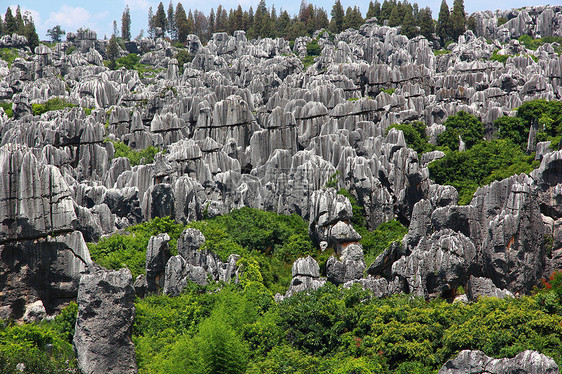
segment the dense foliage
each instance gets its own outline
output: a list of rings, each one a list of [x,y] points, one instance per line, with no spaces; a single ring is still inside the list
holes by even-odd
[[[397,296],[386,299],[371,299],[369,293],[355,287],[348,290],[329,285],[308,294],[299,294],[278,304],[259,286],[259,282],[248,282],[241,285],[225,285],[220,292],[201,293],[201,288],[193,287],[178,298],[173,299],[163,296],[153,296],[136,302],[137,316],[134,329],[134,340],[141,374],[170,372],[185,373],[210,372],[212,364],[216,371],[224,361],[231,360],[235,363],[229,372],[266,373],[303,373],[307,372],[328,373],[422,373],[433,372],[462,349],[481,349],[488,355],[496,357],[512,356],[526,349],[534,349],[552,357],[560,364],[562,360],[562,315],[550,312],[543,302],[544,296],[555,293],[549,289],[535,296],[503,300],[488,298],[472,304],[455,303],[451,304],[441,300],[427,301],[406,296]],[[208,366],[202,365],[204,359]]]
[[[30,11],[26,11],[22,14],[20,5],[18,5],[14,15],[11,7],[7,7],[3,22],[0,18],[0,36],[16,34],[25,36],[28,41],[28,44],[32,50],[39,45],[39,40]]]
[[[76,362],[72,345],[72,337],[74,333],[74,325],[78,308],[75,302],[66,307],[53,321],[36,324],[28,324],[20,325],[7,321],[0,321],[0,372],[8,374],[14,373],[46,374],[71,373],[76,372]]]
[[[497,180],[501,180],[515,174],[528,173],[538,166],[538,161],[534,161],[534,155],[528,156],[516,145],[507,139],[495,139],[488,142],[481,142],[465,152],[454,151],[450,152],[444,157],[429,164],[430,175],[435,182],[454,186],[459,193],[459,204],[468,204],[477,188]]]
[[[51,99],[50,99],[45,102],[41,104],[38,103],[32,104],[32,111],[33,115],[40,115],[47,112],[56,110],[60,110],[68,108],[76,107],[77,105],[68,102],[64,99],[56,97]]]
[[[159,148],[151,146],[141,150],[134,150],[121,141],[111,141],[115,149],[114,158],[121,157],[125,157],[129,159],[131,166],[152,163],[154,162],[155,155],[161,151]]]

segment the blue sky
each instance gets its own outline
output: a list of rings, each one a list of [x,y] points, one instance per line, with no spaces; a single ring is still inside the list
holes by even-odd
[[[131,33],[134,38],[143,28],[146,33],[148,8],[152,6],[155,11],[160,1],[140,0],[97,0],[83,1],[61,0],[21,0],[16,3],[9,0],[0,0],[0,12],[3,18],[8,6],[20,5],[23,11],[29,11],[34,19],[37,31],[41,40],[47,40],[46,31],[56,25],[60,25],[67,32],[74,31],[83,26],[91,28],[98,33],[98,38],[109,37],[113,29],[113,20],[117,20],[119,28],[121,17],[126,4],[130,6],[132,22]],[[503,0],[493,1],[477,0],[473,1],[465,0],[465,10],[470,13],[478,10],[495,9],[507,9],[516,8],[528,5],[542,5],[546,3],[536,0]],[[211,8],[216,9],[220,3],[225,9],[235,8],[240,4],[246,10],[252,5],[255,9],[259,0],[190,0],[181,2],[185,9],[197,9],[208,14]],[[288,10],[290,14],[297,14],[300,4],[300,0],[286,1],[266,1],[267,6],[275,5],[277,10],[284,9]],[[421,0],[417,2],[421,8],[427,6],[432,9],[434,19],[437,16],[441,0]],[[341,0],[344,7],[358,5],[364,15],[368,7],[369,0]],[[320,0],[316,1],[310,1],[313,5],[322,7],[329,12],[335,0]],[[166,10],[168,8],[169,0],[163,2]],[[449,6],[452,7],[453,0],[448,0]],[[549,3],[552,4],[560,4],[560,0]],[[174,8],[178,1],[173,1]]]

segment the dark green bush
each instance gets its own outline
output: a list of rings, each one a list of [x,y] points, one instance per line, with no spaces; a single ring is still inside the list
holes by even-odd
[[[151,146],[141,150],[134,150],[121,141],[110,141],[114,146],[115,151],[114,158],[121,157],[125,157],[129,159],[131,166],[153,163],[155,155],[161,151],[159,148]]]
[[[461,111],[455,115],[449,116],[444,123],[446,130],[438,136],[438,141],[439,145],[445,146],[453,150],[458,150],[459,146],[459,136],[461,137],[466,146],[467,150],[483,140],[484,134],[484,125],[478,118],[463,111]]]
[[[406,142],[409,148],[413,149],[417,152],[419,157],[423,153],[432,151],[436,148],[428,142],[426,132],[426,127],[424,123],[419,121],[416,121],[411,123],[398,124],[394,124],[388,128],[388,131],[393,128],[394,128],[403,132]]]
[[[502,63],[505,64],[505,63],[510,56],[508,55],[502,55],[498,54],[498,51],[500,50],[495,50],[490,58],[491,61],[497,61]]]
[[[437,183],[452,185],[459,191],[459,204],[469,204],[473,194],[479,186],[485,185],[496,180],[500,180],[515,174],[527,173],[537,167],[538,163],[534,161],[534,155],[528,156],[524,154],[520,147],[514,144],[508,139],[495,139],[489,142],[482,142],[465,152],[451,151],[444,157],[429,164],[430,177]]]
[[[4,111],[9,118],[12,118],[13,116],[12,103],[8,102],[0,102],[0,108],[1,106],[4,110]]]
[[[317,40],[315,39],[308,43],[307,44],[307,55],[312,56],[319,56],[321,53],[322,48],[319,45]]]
[[[117,59],[116,62],[118,67],[124,67],[129,70],[132,70],[136,68],[139,63],[140,59],[140,57],[136,54],[131,53],[126,56]]]
[[[41,104],[32,104],[32,109],[33,115],[40,115],[47,112],[56,110],[60,110],[68,108],[76,107],[77,105],[70,103],[63,99],[56,97],[45,102]]]

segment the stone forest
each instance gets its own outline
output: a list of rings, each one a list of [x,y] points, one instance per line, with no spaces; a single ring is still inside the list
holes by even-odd
[[[263,0],[255,10],[186,11],[181,3],[149,12],[147,36],[131,37],[128,7],[111,38],[84,27],[67,33],[58,25],[48,31],[52,41],[40,41],[31,15],[9,9],[0,23],[0,373],[440,373],[559,373],[562,355],[562,5],[550,5],[467,13],[461,0],[455,0],[451,10],[444,0],[438,16],[405,1],[371,2],[364,18],[358,7],[345,9],[337,0],[330,12],[303,1],[296,16],[267,7]]]

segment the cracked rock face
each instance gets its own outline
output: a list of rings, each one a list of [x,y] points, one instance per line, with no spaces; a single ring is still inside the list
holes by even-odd
[[[485,355],[482,351],[472,350],[462,350],[455,359],[447,361],[439,371],[439,374],[445,374],[462,373],[467,372],[481,374],[506,374],[510,373],[533,374],[555,374],[559,372],[558,366],[553,359],[546,356],[535,351],[527,350],[520,353],[512,358],[493,359]]]
[[[137,373],[134,346],[131,340],[132,328],[134,317],[134,293],[132,275],[128,269],[122,269],[118,271],[110,271],[97,269],[81,277],[77,300],[78,312],[73,343],[77,355],[78,367],[83,373]]]

